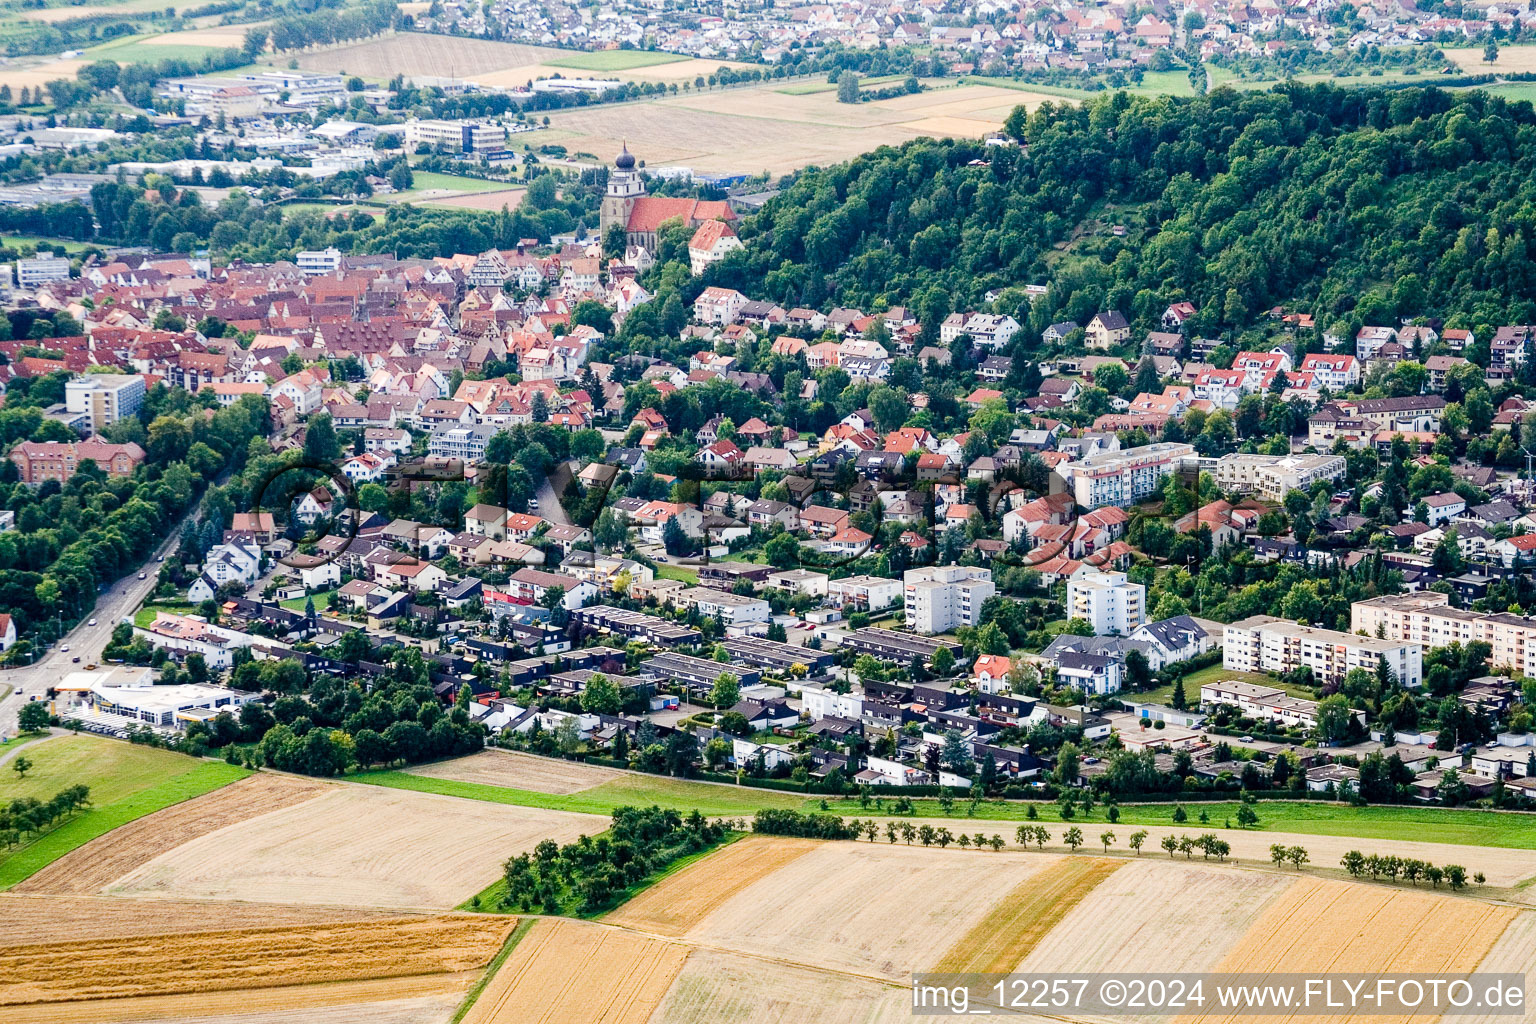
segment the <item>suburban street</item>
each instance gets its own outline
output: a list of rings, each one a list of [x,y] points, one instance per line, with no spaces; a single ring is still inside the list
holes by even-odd
[[[125,617],[131,617],[154,588],[160,565],[159,558],[173,550],[179,539],[173,532],[144,564],[110,586],[98,596],[95,608],[89,617],[66,635],[33,665],[0,671],[0,685],[10,685],[13,689],[0,704],[0,739],[17,733],[17,717],[20,707],[33,695],[61,679],[70,671],[98,661],[115,625]],[[139,572],[145,573],[145,580],[137,579]],[[80,657],[79,666],[71,659]],[[97,625],[88,625],[93,618]]]

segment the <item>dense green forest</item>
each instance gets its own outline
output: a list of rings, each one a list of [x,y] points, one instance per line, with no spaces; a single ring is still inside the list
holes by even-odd
[[[790,305],[913,306],[930,336],[951,309],[983,308],[985,294],[1001,289],[996,308],[1017,314],[1035,336],[1049,323],[1070,319],[1084,324],[1098,309],[1118,308],[1147,328],[1171,299],[1189,298],[1202,310],[1192,328],[1203,335],[1248,326],[1277,304],[1293,303],[1316,314],[1320,326],[1345,329],[1398,316],[1441,315],[1454,325],[1474,327],[1536,319],[1536,114],[1529,103],[1512,103],[1478,92],[1453,94],[1435,89],[1377,90],[1289,84],[1268,92],[1219,91],[1194,99],[1138,98],[1121,92],[1080,105],[1047,104],[1031,114],[1017,109],[1006,125],[1023,147],[990,147],[970,140],[919,140],[801,176],[741,228],[745,248],[712,268],[705,280]],[[1048,295],[1030,307],[1018,285],[1048,282]]]

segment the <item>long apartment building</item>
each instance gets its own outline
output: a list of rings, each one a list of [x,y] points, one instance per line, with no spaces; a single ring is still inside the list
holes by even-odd
[[[962,626],[978,626],[982,604],[996,592],[989,569],[954,565],[950,566],[933,566],[907,570],[903,576],[906,625],[918,633],[931,634],[948,632]]]
[[[1300,625],[1292,621],[1265,616],[1255,616],[1226,626],[1223,643],[1223,665],[1227,670],[1281,674],[1306,666],[1320,682],[1341,682],[1351,669],[1375,670],[1382,656],[1401,684],[1410,689],[1422,686],[1422,648],[1414,643],[1369,637]]]
[[[1353,603],[1351,611],[1351,628],[1373,636],[1384,635],[1390,640],[1410,643],[1426,649],[1448,646],[1453,643],[1486,642],[1491,646],[1490,666],[1517,674],[1536,676],[1536,617],[1524,617],[1509,613],[1483,613],[1450,607],[1448,595],[1432,591],[1386,596]]]
[[[1344,478],[1347,471],[1347,462],[1342,456],[1309,454],[1284,456],[1243,453],[1233,453],[1221,457],[1216,464],[1214,476],[1217,485],[1224,491],[1255,495],[1266,500],[1278,502],[1291,490],[1308,491],[1317,480],[1335,482]]]
[[[1196,458],[1192,445],[1175,442],[1161,442],[1128,449],[1097,453],[1077,462],[1062,464],[1057,469],[1070,483],[1071,491],[1077,504],[1091,509],[1107,505],[1129,506],[1158,491],[1167,476],[1179,471],[1185,462]]]

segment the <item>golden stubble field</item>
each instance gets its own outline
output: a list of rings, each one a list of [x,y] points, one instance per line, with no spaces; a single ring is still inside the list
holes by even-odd
[[[409,774],[562,795],[583,791],[615,778],[620,778],[625,773],[594,765],[539,756],[522,752],[491,748],[469,756],[406,769]]]
[[[151,860],[104,887],[106,895],[427,910],[449,909],[465,901],[498,878],[504,861],[548,838],[563,843],[606,829],[605,817],[502,805],[359,785],[340,785],[310,801],[229,826],[186,843]]]
[[[1493,64],[1485,63],[1483,47],[1455,48],[1445,48],[1443,52],[1448,60],[1467,72],[1477,74],[1536,73],[1536,45],[1504,46],[1500,45],[1498,58]]]
[[[798,95],[778,91],[778,82],[717,91],[676,95],[660,99],[550,113],[550,141],[606,159],[624,144],[649,166],[685,165],[699,171],[779,174],[811,164],[829,165],[887,145],[898,145],[922,136],[978,138],[1000,127],[1015,105],[1034,109],[1054,97],[987,85],[948,85],[910,96],[858,104],[837,103],[835,90]],[[528,141],[536,143],[543,137],[538,133]]]

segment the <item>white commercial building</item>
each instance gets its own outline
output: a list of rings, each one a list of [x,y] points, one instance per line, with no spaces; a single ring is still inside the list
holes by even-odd
[[[1077,504],[1089,508],[1097,508],[1106,505],[1128,506],[1154,494],[1162,485],[1164,478],[1180,470],[1184,463],[1196,456],[1193,447],[1186,443],[1162,442],[1133,448],[1097,453],[1077,462],[1060,464],[1057,471],[1070,482],[1072,495]]]
[[[1214,474],[1215,483],[1224,491],[1255,495],[1266,500],[1279,502],[1292,490],[1307,492],[1316,481],[1323,480],[1332,483],[1343,479],[1347,471],[1347,462],[1341,455],[1301,455],[1281,456],[1241,453],[1222,456],[1217,462]]]
[[[67,412],[90,415],[93,432],[98,432],[118,420],[134,416],[141,407],[147,393],[144,378],[136,374],[90,374],[74,378],[65,384],[65,401]]]
[[[1422,650],[1418,644],[1396,640],[1386,640],[1300,625],[1294,622],[1266,616],[1255,616],[1226,626],[1223,647],[1223,666],[1229,670],[1281,674],[1303,667],[1310,668],[1318,683],[1340,683],[1351,670],[1359,668],[1375,673],[1382,657],[1403,687],[1415,689],[1423,685]]]
[[[75,672],[68,674],[55,690],[63,698],[76,694],[79,704],[56,708],[61,716],[125,727],[134,724],[145,724],[161,728],[184,728],[191,722],[211,718],[224,711],[235,713],[244,704],[259,698],[260,694],[201,684],[155,685],[153,669],[145,667],[118,666],[106,671]]]
[[[927,567],[907,570],[903,576],[906,626],[919,633],[931,634],[947,632],[963,626],[978,626],[982,604],[996,592],[989,569],[954,565]]]
[[[481,152],[505,149],[506,143],[506,130],[502,125],[463,120],[417,120],[406,123],[406,142],[412,147],[425,144],[465,153]]]
[[[1097,635],[1128,635],[1146,622],[1145,586],[1129,581],[1124,572],[1095,572],[1069,580],[1067,588],[1067,618],[1080,618],[1089,622]]]
[[[35,288],[47,282],[70,279],[70,262],[67,258],[56,256],[37,256],[16,261],[16,283],[19,288]]]

